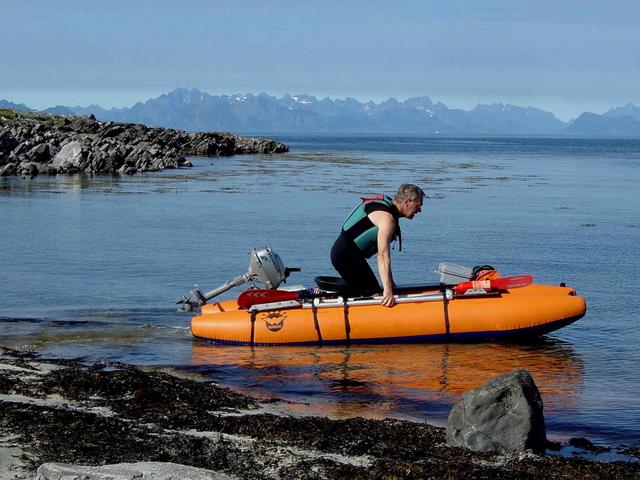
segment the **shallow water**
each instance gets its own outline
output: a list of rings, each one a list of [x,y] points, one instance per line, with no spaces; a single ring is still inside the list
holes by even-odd
[[[229,158],[196,158],[192,169],[126,177],[0,179],[0,272],[0,344],[63,356],[173,366],[195,370],[219,382],[246,392],[291,400],[295,409],[339,417],[352,415],[409,417],[444,423],[450,406],[463,392],[500,373],[516,368],[529,368],[542,393],[551,438],[586,436],[594,441],[640,445],[640,392],[637,276],[640,269],[640,209],[639,194],[640,141],[537,138],[448,138],[282,135],[277,138],[291,146],[291,153],[279,156],[241,156]],[[588,299],[588,314],[581,320],[530,345],[502,344],[259,348],[214,346],[191,338],[188,315],[175,313],[175,302],[196,283],[207,290],[245,271],[250,248],[270,244],[289,266],[303,267],[289,282],[311,285],[316,274],[333,274],[327,254],[342,221],[360,195],[392,191],[405,181],[421,184],[429,194],[422,215],[403,223],[404,251],[393,253],[394,275],[398,283],[434,282],[433,268],[442,261],[471,265],[491,263],[505,275],[531,273],[539,283],[567,283]]]

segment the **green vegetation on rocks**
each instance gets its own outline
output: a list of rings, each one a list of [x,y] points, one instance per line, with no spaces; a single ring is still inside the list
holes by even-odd
[[[15,113],[13,110],[4,108],[0,108],[0,118],[11,119],[15,117]]]

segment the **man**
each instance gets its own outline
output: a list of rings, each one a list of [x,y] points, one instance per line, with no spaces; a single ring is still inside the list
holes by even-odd
[[[425,194],[421,188],[412,184],[401,184],[393,199],[385,195],[362,199],[362,203],[355,208],[344,223],[340,233],[331,250],[331,262],[351,290],[359,294],[368,295],[382,291],[381,305],[392,307],[395,303],[393,292],[394,285],[391,267],[390,243],[397,238],[401,249],[400,218],[413,219],[415,215],[421,211]],[[377,253],[377,265],[382,285],[382,289],[366,259]]]

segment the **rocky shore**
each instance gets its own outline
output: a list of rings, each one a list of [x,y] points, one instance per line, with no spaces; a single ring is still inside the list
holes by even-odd
[[[337,420],[315,417],[296,417],[286,414],[286,404],[277,400],[264,403],[213,384],[160,369],[144,369],[124,364],[91,364],[80,361],[43,358],[33,354],[2,348],[0,358],[0,478],[78,479],[119,478],[296,479],[469,479],[640,479],[640,462],[603,462],[552,455],[476,453],[446,446],[444,430],[424,424],[393,420],[368,420],[360,418]],[[638,450],[625,452],[637,460]]]
[[[215,156],[256,153],[282,153],[288,151],[288,146],[268,139],[238,136],[223,132],[201,132],[195,133],[163,128],[151,128],[143,125],[97,121],[94,116],[82,117],[71,117],[25,112],[8,109],[0,109],[0,176],[45,174],[49,175],[85,173],[90,174],[131,174],[192,166],[185,157],[190,155]]]

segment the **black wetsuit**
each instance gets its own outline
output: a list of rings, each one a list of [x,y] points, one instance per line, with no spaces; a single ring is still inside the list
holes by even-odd
[[[331,260],[334,267],[345,281],[351,292],[363,295],[370,295],[382,291],[375,274],[366,260],[377,252],[377,228],[367,216],[374,211],[385,211],[393,215],[396,225],[393,238],[400,238],[399,217],[399,212],[389,197],[380,198],[375,197],[371,199],[363,199],[363,203],[354,210],[345,223],[331,250]]]

